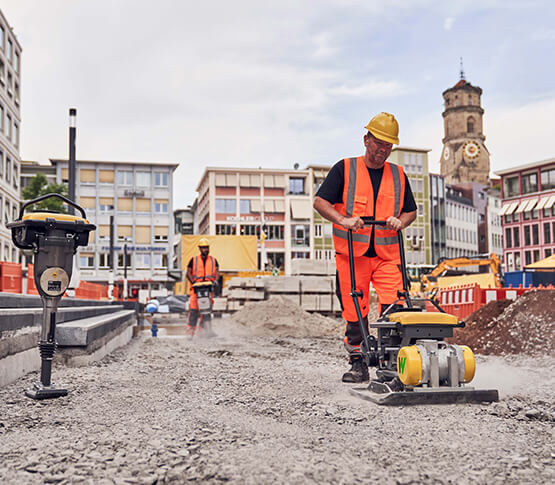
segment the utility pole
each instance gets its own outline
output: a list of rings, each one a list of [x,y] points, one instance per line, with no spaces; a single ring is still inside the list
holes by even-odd
[[[114,275],[115,271],[114,256],[114,216],[110,214],[110,231],[109,254],[109,265],[110,269],[109,276],[109,283],[108,296],[110,301],[114,300],[113,294],[114,286]]]
[[[68,197],[72,202],[75,202],[76,169],[76,108],[69,108],[69,148],[68,171],[69,178]],[[69,214],[74,214],[74,209],[72,206],[68,206],[68,210]]]

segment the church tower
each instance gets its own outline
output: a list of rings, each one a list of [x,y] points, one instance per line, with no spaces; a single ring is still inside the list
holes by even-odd
[[[444,129],[443,148],[440,161],[440,170],[447,183],[454,184],[464,182],[477,182],[485,185],[489,185],[489,178],[490,164],[489,153],[484,143],[485,139],[483,132],[483,118],[484,110],[481,106],[481,100],[482,88],[472,85],[465,79],[461,64],[461,78],[454,86],[443,92],[444,108],[442,115],[444,119]]]

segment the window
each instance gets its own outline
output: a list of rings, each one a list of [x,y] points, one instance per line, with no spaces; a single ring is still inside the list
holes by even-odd
[[[532,252],[530,251],[526,251],[524,252],[525,256],[525,265],[528,265],[532,263]]]
[[[514,254],[515,266],[515,270],[520,270],[521,268],[521,263],[520,252],[515,252]]]
[[[284,238],[284,226],[282,225],[269,225],[267,228],[267,238],[270,240],[283,240]]]
[[[240,226],[240,235],[253,235],[258,236],[260,233],[260,225],[246,224],[244,224]]]
[[[168,241],[169,233],[169,227],[167,226],[155,226],[154,229],[154,241],[157,242],[166,242]]]
[[[314,237],[321,238],[322,236],[322,225],[320,224],[315,224],[314,227]]]
[[[112,170],[108,170],[103,169],[99,170],[99,183],[105,184],[109,184],[113,185],[114,181],[114,171]]]
[[[132,226],[130,225],[118,225],[117,230],[117,240],[121,242],[127,241],[131,241],[132,239]]]
[[[423,181],[424,180],[420,179],[418,180],[417,181],[417,192],[422,193],[423,191]]]
[[[467,119],[467,133],[473,133],[474,131],[475,125],[475,121],[473,117],[472,116]]]
[[[154,254],[153,258],[154,268],[167,268],[168,263],[168,259],[166,254]]]
[[[109,255],[109,253],[100,253],[99,256],[99,268],[109,268],[110,266],[111,261]]]
[[[16,52],[15,55],[14,68],[17,73],[19,73],[20,69],[20,57],[19,53]]]
[[[125,186],[129,186],[133,185],[133,172],[131,171],[118,171],[117,174],[117,184],[120,185]]]
[[[290,177],[289,180],[289,193],[294,194],[304,194],[304,185],[305,179],[303,178]]]
[[[3,106],[0,105],[0,132],[4,133],[4,110]]]
[[[94,266],[94,253],[80,253],[79,258],[79,267],[82,268],[93,268]]]
[[[16,147],[19,146],[19,129],[18,124],[14,122],[13,127],[13,137],[12,141],[13,143]]]
[[[539,225],[537,224],[533,224],[532,227],[532,244],[535,245],[539,244]]]
[[[7,53],[7,57],[9,62],[12,63],[13,61],[13,43],[10,38],[8,40],[7,47],[8,45]]]
[[[531,234],[530,227],[531,226],[528,225],[524,226],[524,246],[530,246],[531,242]]]
[[[167,214],[168,212],[168,200],[166,199],[155,199],[154,203],[155,207],[155,213],[163,214]]]
[[[166,172],[155,172],[155,177],[154,175],[155,182],[155,186],[158,187],[167,187],[168,185],[168,173]]]
[[[10,141],[12,138],[12,119],[10,115],[8,114],[6,118],[7,122],[7,137]]]
[[[93,169],[82,169],[84,168],[80,169],[80,182],[83,184],[96,184],[96,171]]]
[[[516,248],[520,246],[520,242],[519,227],[513,227],[513,248],[514,246]]]
[[[555,188],[555,168],[549,168],[549,169],[541,171],[541,189],[542,191],[549,190]]]
[[[150,269],[150,263],[151,257],[150,253],[137,253],[135,257],[136,259],[136,268],[139,269]]]
[[[118,198],[117,202],[117,206],[118,212],[132,212],[133,208],[133,200],[130,198]]]
[[[100,212],[112,212],[114,209],[114,202],[113,198],[105,198],[101,197],[99,200],[99,208]]]
[[[150,226],[135,226],[135,239],[136,243],[141,244],[150,244],[151,242],[151,230]]]
[[[130,267],[132,266],[131,258],[131,254],[129,253],[128,252],[125,256],[124,253],[118,253],[117,258],[117,264],[118,268],[123,268],[125,262],[125,266]],[[125,257],[126,255],[125,260],[124,259],[124,255]]]
[[[504,197],[510,197],[514,196],[519,195],[519,183],[518,176],[513,176],[515,177],[509,177],[505,179],[504,180]]]
[[[292,240],[291,242],[292,246],[297,246],[308,247],[309,245],[310,230],[310,226],[306,225],[293,225],[292,228]]]
[[[216,199],[215,203],[216,207],[216,213],[228,213],[235,214],[236,212],[236,200],[234,199]]]
[[[135,204],[136,212],[149,213],[150,213],[151,209],[151,200],[146,198],[138,198],[135,200]]]
[[[8,80],[7,87],[8,95],[10,98],[13,97],[13,78],[12,74],[8,69],[8,73],[7,82]]]
[[[551,243],[550,225],[549,223],[545,223],[543,224],[544,234],[544,244],[548,244]]]
[[[0,81],[3,85],[5,82],[5,66],[4,62],[0,60]]]
[[[216,224],[216,235],[235,235],[236,233],[236,225],[224,224]]]
[[[505,233],[505,244],[506,248],[511,248],[512,246],[511,228],[506,228]]]
[[[15,159],[13,162],[13,186],[17,189],[19,186],[19,177],[18,164],[17,166]]]
[[[19,85],[16,81],[14,84],[14,96],[15,102],[18,106],[19,104],[19,100],[20,96]]]
[[[5,167],[6,165],[5,174],[5,179],[9,182],[11,178],[11,159],[8,157],[6,157],[6,162]]]
[[[109,239],[110,233],[110,226],[108,225],[99,225],[98,228],[98,233],[99,239],[100,241]]]
[[[522,176],[522,194],[532,193],[533,192],[537,192],[538,188],[537,179],[537,173],[531,173]]]
[[[544,253],[545,257],[546,258],[550,256],[551,256],[552,252],[552,249],[551,248],[547,248]]]
[[[241,199],[240,202],[240,214],[249,214],[251,211],[250,207],[251,203],[252,202],[248,199]]]
[[[136,185],[140,187],[150,187],[151,183],[150,176],[150,172],[143,172],[139,171],[137,172],[136,173]]]
[[[5,34],[4,27],[2,26],[0,26],[0,47],[3,51],[5,48]]]

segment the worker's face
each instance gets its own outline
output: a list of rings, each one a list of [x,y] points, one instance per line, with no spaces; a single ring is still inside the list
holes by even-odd
[[[199,249],[202,256],[207,256],[209,253],[209,247],[207,246],[199,246]]]
[[[389,156],[391,152],[392,148],[392,144],[388,142],[380,140],[370,134],[366,134],[364,137],[364,142],[366,147],[366,151],[368,158],[373,165],[377,168],[381,168]]]

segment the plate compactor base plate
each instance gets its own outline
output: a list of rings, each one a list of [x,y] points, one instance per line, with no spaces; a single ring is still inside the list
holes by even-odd
[[[43,386],[41,382],[37,382],[30,388],[26,389],[25,393],[27,397],[37,400],[49,399],[66,396],[68,393],[67,389],[57,388],[53,385],[49,386]]]
[[[497,390],[488,390],[469,388],[447,388],[443,389],[439,388],[414,388],[410,390],[379,393],[370,390],[369,387],[354,387],[350,389],[350,393],[355,396],[362,399],[373,402],[379,405],[390,405],[395,406],[425,404],[448,404],[471,403],[498,402],[499,398]]]

